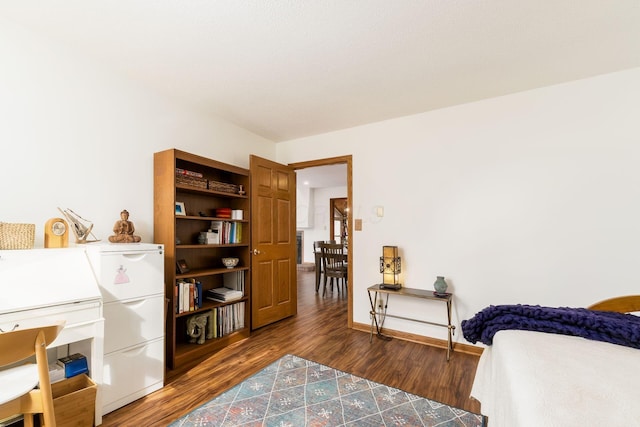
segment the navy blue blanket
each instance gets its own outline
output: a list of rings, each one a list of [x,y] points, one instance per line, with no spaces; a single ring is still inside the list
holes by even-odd
[[[556,308],[526,305],[498,305],[485,308],[470,319],[461,321],[462,330],[465,339],[472,343],[479,341],[490,346],[497,331],[510,329],[536,331],[576,336],[640,349],[640,317],[633,315],[613,312],[595,311],[582,308]]]

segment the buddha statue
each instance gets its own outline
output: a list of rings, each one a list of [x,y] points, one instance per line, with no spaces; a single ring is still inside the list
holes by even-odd
[[[132,222],[128,220],[129,216],[129,212],[126,210],[124,210],[120,213],[121,219],[114,224],[113,230],[115,234],[109,237],[108,240],[113,243],[136,243],[141,241],[141,237],[134,235],[135,230],[134,226]]]

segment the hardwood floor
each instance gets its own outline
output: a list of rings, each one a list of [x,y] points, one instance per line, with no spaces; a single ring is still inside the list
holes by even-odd
[[[165,388],[104,416],[102,426],[165,426],[171,422],[260,370],[285,354],[292,354],[381,383],[473,412],[479,412],[479,402],[468,398],[479,357],[456,352],[447,364],[445,350],[395,339],[388,341],[376,339],[370,345],[369,334],[347,328],[347,299],[345,294],[329,293],[324,297],[315,293],[314,272],[298,272],[298,315],[254,331],[250,338],[232,345],[187,369],[167,372]]]

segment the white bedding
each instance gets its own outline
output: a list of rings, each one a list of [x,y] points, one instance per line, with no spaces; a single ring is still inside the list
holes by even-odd
[[[625,427],[640,426],[640,350],[627,347],[570,336],[526,331],[507,330],[498,332],[494,337],[493,345],[485,348],[479,362],[471,394],[475,398],[481,402],[481,412],[488,417],[488,427]]]

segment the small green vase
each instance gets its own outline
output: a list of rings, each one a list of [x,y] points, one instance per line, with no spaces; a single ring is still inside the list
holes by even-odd
[[[437,278],[435,282],[434,283],[434,288],[436,292],[436,293],[445,294],[448,286],[446,282],[445,281],[443,276],[437,276]]]

